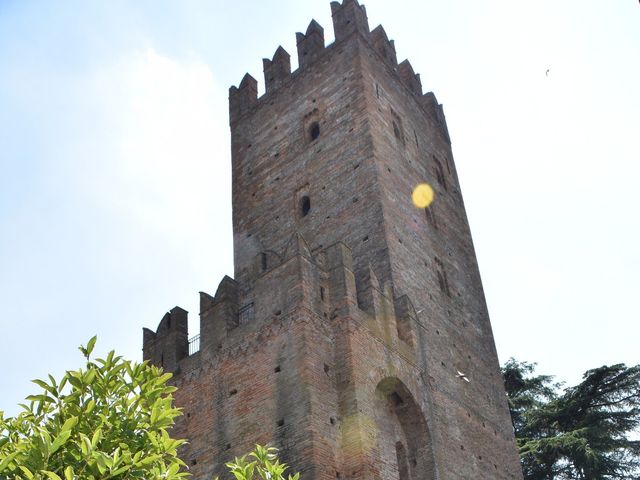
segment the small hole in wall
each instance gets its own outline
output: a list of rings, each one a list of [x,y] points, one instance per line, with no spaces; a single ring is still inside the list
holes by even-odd
[[[362,240],[363,243],[367,242],[369,239],[368,235],[367,237],[366,235]]]
[[[357,203],[359,200],[356,196],[353,200],[353,203]]]
[[[262,271],[266,271],[267,269],[267,257],[266,253],[261,253],[261,265]]]
[[[191,462],[191,465],[195,465],[197,464],[197,460],[195,459],[194,458]]]
[[[328,215],[327,214],[326,219],[330,219],[331,217],[332,216]]]
[[[249,238],[253,235],[250,233],[249,233],[247,234],[247,238]]]
[[[276,316],[280,316],[281,314],[281,310],[278,310],[274,312],[275,317]]]
[[[190,418],[191,414],[190,416],[190,413],[188,413],[186,414],[187,418]]]
[[[441,361],[441,366],[446,367],[445,363]]]
[[[279,151],[278,153],[277,151],[274,155],[275,158],[278,158],[280,155]]]
[[[237,394],[238,393],[237,389],[232,389],[231,391],[230,389],[229,396],[233,396]]]
[[[460,447],[461,450],[465,450],[464,446],[462,444]]]
[[[354,170],[358,168],[360,165],[358,162],[357,164],[355,164],[353,168]]]
[[[349,132],[353,132],[354,128],[353,127],[349,129]]]
[[[336,470],[336,475],[335,475],[337,479],[340,479],[341,477],[341,473],[337,471]]]
[[[335,418],[331,417],[330,418],[330,423],[331,425],[335,425]]]
[[[498,470],[497,469],[497,464],[494,464],[494,469]]]
[[[281,369],[280,365],[278,365],[274,368],[274,372],[277,373],[278,373],[282,370]]]
[[[479,460],[482,460],[482,456],[480,454],[478,457]]]
[[[324,291],[324,287],[320,287],[320,298],[323,302],[325,298]]]
[[[248,144],[247,147],[247,148],[251,148],[252,146],[252,144]]]
[[[436,334],[439,335],[440,335],[440,334],[439,330],[436,330]]]
[[[231,448],[231,444],[226,444],[225,448],[226,450],[230,450]]]
[[[326,364],[324,364],[323,367],[324,373],[328,375],[329,371],[330,371],[330,367]]]
[[[314,99],[316,98],[312,99],[312,103],[316,103],[316,99]]]
[[[279,427],[283,426],[285,422],[284,423],[284,419],[281,419],[277,421],[277,426]]]
[[[277,130],[278,128],[278,126],[276,126],[275,125],[274,130]]]
[[[467,416],[468,414],[468,418],[471,418],[471,414],[468,412]]]

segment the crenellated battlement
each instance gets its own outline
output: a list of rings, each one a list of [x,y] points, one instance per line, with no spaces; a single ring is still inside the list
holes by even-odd
[[[343,0],[342,4],[336,1],[330,3],[331,9],[334,32],[336,42],[340,42],[356,32],[360,33],[364,38],[369,39],[369,29],[367,16],[365,6],[359,4],[357,0]]]
[[[314,65],[324,53],[354,35],[359,35],[380,57],[402,84],[414,95],[421,97],[423,96],[420,74],[416,73],[408,59],[398,63],[394,41],[389,38],[382,24],[370,31],[365,6],[359,4],[357,0],[343,0],[342,3],[335,1],[331,3],[331,9],[335,42],[325,47],[324,28],[313,19],[304,33],[296,32],[296,39],[298,62],[298,69],[292,72],[290,54],[283,48],[279,46],[271,59],[263,58],[265,94],[258,99],[257,92],[257,81],[247,73],[238,87],[232,86],[229,91],[230,120],[232,124],[286,84],[301,71]],[[437,110],[442,106],[432,107],[432,93],[427,93],[429,97],[418,102],[440,123],[444,121],[444,115]],[[444,125],[445,135],[449,138]]]
[[[225,276],[220,283],[214,296],[200,291],[200,350],[191,355],[200,354],[210,358],[241,340],[249,331],[254,331],[267,323],[288,317],[300,308],[315,314],[316,318],[329,323],[335,319],[348,317],[358,319],[384,341],[395,343],[400,339],[406,349],[413,346],[418,326],[416,313],[406,295],[395,300],[390,282],[381,286],[372,266],[368,265],[367,274],[361,282],[356,282],[350,248],[340,242],[312,254],[306,241],[300,233],[295,233],[280,254],[270,252],[268,265],[259,260],[258,265],[263,270],[253,285],[243,288],[232,278]],[[162,318],[155,333],[145,327],[143,345],[144,359],[177,373],[182,360],[188,357],[187,311],[176,306]]]
[[[270,60],[266,58],[263,59],[263,66],[266,94],[276,89],[290,78],[291,74],[291,69],[290,56],[282,46],[279,46],[274,54],[272,59]]]
[[[398,65],[394,41],[389,39],[383,26],[380,25],[371,32],[372,43],[374,48],[391,68],[395,70]]]
[[[324,42],[324,29],[314,20],[312,20],[304,34],[300,32],[296,33],[296,38],[298,58],[299,68],[303,68],[312,63],[319,53],[323,51],[325,47]]]
[[[188,312],[180,307],[176,306],[164,315],[155,332],[147,328],[143,328],[143,358],[154,364],[162,367],[167,371],[175,371],[180,361],[184,358],[188,356]]]

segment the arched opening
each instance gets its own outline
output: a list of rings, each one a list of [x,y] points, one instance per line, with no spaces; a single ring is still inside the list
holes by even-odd
[[[435,480],[435,465],[430,434],[422,411],[405,385],[398,379],[394,377],[387,377],[379,383],[376,389],[375,410],[375,418],[377,429],[377,449],[376,456],[373,460],[381,478],[393,480]]]

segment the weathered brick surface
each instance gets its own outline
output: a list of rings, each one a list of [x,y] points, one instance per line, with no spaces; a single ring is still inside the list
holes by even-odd
[[[190,439],[182,454],[197,480],[224,474],[224,462],[251,449],[254,443],[270,443],[280,448],[282,459],[311,479],[522,479],[485,301],[442,109],[431,92],[423,95],[421,83],[408,61],[397,64],[394,46],[381,26],[369,33],[365,10],[354,0],[331,3],[336,43],[324,48],[324,32],[314,21],[297,39],[301,67],[291,74],[289,55],[281,49],[264,63],[267,94],[257,99],[256,81],[249,76],[230,91],[233,175],[233,213],[235,280],[225,277],[214,297],[202,292],[200,351],[188,356],[185,311],[176,308],[164,318],[156,332],[145,330],[144,357],[175,372],[176,402],[185,410],[174,434]],[[413,188],[424,181],[436,189],[436,198],[428,213],[415,207],[409,199]]]

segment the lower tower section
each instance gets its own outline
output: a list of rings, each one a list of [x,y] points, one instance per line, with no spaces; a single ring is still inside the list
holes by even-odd
[[[485,444],[478,438],[459,439],[468,461],[452,465],[451,454],[440,447],[451,443],[451,429],[467,418],[466,411],[448,403],[434,407],[439,400],[432,376],[422,368],[424,351],[419,347],[424,330],[408,297],[395,298],[391,283],[381,286],[371,268],[363,282],[355,282],[351,250],[341,242],[312,254],[302,236],[294,235],[285,250],[248,290],[226,276],[213,298],[202,292],[200,345],[187,354],[183,322],[167,321],[176,311],[183,320],[187,313],[177,307],[164,317],[156,333],[145,332],[144,357],[156,363],[165,358],[165,369],[175,372],[176,403],[184,410],[173,435],[190,439],[182,454],[195,479],[228,478],[224,463],[250,450],[257,443],[275,445],[280,451],[280,458],[301,473],[302,478],[330,480],[337,478],[362,479],[422,479],[515,478],[519,467],[511,433],[506,429],[490,434],[496,437],[492,444]],[[482,428],[488,432],[496,424],[488,418]],[[171,356],[178,350],[183,356]]]

